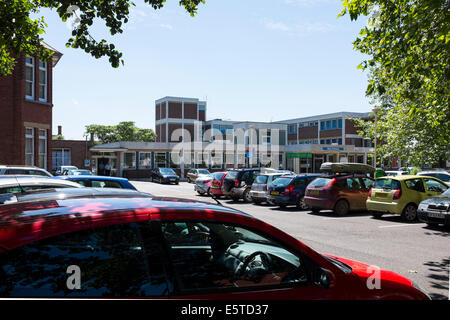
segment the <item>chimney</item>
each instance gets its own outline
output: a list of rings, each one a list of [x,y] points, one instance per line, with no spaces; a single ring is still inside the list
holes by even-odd
[[[62,127],[60,124],[58,127],[58,135],[62,135]]]

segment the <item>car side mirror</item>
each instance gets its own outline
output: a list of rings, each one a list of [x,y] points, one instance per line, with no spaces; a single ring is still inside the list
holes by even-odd
[[[325,289],[328,289],[334,286],[335,281],[335,277],[333,273],[330,270],[322,268],[319,268],[316,273],[315,276],[314,283],[319,286]]]

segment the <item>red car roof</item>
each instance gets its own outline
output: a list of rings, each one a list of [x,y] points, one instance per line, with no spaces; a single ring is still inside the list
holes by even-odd
[[[151,215],[160,216],[178,212],[177,218],[185,213],[194,214],[206,214],[210,213],[230,215],[250,218],[251,216],[237,210],[208,203],[168,197],[144,197],[137,195],[124,198],[110,197],[88,197],[38,201],[0,205],[0,249],[11,249],[34,241],[64,233],[89,228],[113,224],[142,221],[149,220]]]

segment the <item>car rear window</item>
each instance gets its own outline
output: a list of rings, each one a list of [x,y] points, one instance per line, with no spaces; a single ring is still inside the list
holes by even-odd
[[[219,180],[221,180],[223,178],[224,174],[225,173],[214,173],[213,175],[214,179]]]
[[[318,178],[313,181],[309,184],[309,186],[324,187],[329,185],[329,184],[332,180],[332,178],[327,178],[321,177],[323,178]]]
[[[258,176],[257,176],[254,183],[261,184],[266,184],[268,179],[268,176],[262,175]]]
[[[391,179],[377,179],[375,183],[375,188],[384,189],[400,190],[401,189],[401,185],[399,181]]]
[[[231,171],[227,174],[226,179],[232,179],[232,180],[236,179],[238,175],[238,171]]]
[[[286,186],[290,184],[293,179],[293,178],[282,177],[277,179],[272,182],[272,185],[276,187],[281,186]]]
[[[199,174],[209,174],[211,173],[207,170],[199,170],[199,172],[198,170]]]

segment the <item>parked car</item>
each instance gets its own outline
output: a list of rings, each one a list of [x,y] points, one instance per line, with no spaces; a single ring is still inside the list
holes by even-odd
[[[86,187],[101,188],[115,188],[137,190],[126,178],[103,176],[87,175],[63,175],[52,178],[55,179],[63,179],[63,180],[75,182],[81,185]]]
[[[212,173],[208,175],[203,175],[196,179],[195,182],[194,189],[198,194],[203,195],[207,194],[209,195],[211,183],[213,179]]]
[[[289,205],[294,205],[298,208],[304,210],[309,209],[304,200],[305,192],[306,188],[310,182],[321,175],[319,174],[302,174],[300,175],[293,175],[283,176],[275,180],[270,184],[268,188],[269,198],[272,203],[279,206],[284,208]]]
[[[212,174],[213,178],[210,184],[209,193],[214,197],[220,198],[223,194],[222,188],[223,182],[225,178],[228,173],[227,171],[223,172],[216,172]]]
[[[391,176],[404,175],[408,175],[409,173],[408,171],[400,170],[396,170],[392,171],[385,171],[386,175],[387,176]]]
[[[318,212],[323,209],[333,210],[337,215],[342,216],[347,215],[349,211],[358,210],[366,210],[365,204],[369,191],[374,184],[373,176],[376,169],[368,165],[357,163],[332,163],[326,162],[321,165],[321,171],[328,174],[317,178],[307,186],[304,199],[305,204],[314,212]]]
[[[113,197],[117,199],[125,197],[135,196],[137,195],[151,197],[151,194],[141,193],[135,190],[112,188],[87,188],[74,184],[73,186],[64,188],[36,189],[26,191],[18,193],[10,193],[0,194],[0,199],[6,200],[8,201],[3,201],[3,204],[20,203],[29,203],[31,202],[40,203],[37,205],[44,209],[51,207],[59,200],[87,197],[91,197],[99,199],[103,197]],[[1,222],[3,210],[0,204],[0,220]],[[62,183],[70,183],[69,181],[59,180]],[[86,207],[87,212],[92,208]]]
[[[63,174],[64,175],[76,175],[74,176],[81,175],[85,175],[83,176],[89,175],[93,175],[93,173],[89,170],[82,169],[79,169],[75,170],[65,170]]]
[[[428,224],[432,226],[442,224],[446,226],[450,226],[450,188],[440,195],[432,197],[428,199],[421,202],[418,207],[418,212],[417,210],[419,220]]]
[[[318,253],[295,238],[272,226],[240,211],[212,204],[172,198],[153,197],[135,192],[129,195],[117,193],[111,195],[100,191],[103,196],[90,195],[65,198],[57,197],[0,206],[0,219],[2,227],[0,234],[0,297],[138,297],[176,299],[249,299],[256,300],[329,299],[411,299],[430,300],[429,295],[409,279],[396,273],[344,258]],[[379,283],[379,288],[373,289],[367,286],[370,280]]]
[[[256,176],[255,180],[251,186],[250,195],[252,199],[255,204],[259,204],[265,202],[272,203],[269,196],[268,187],[273,181],[280,177],[284,175],[285,173],[278,172],[280,173],[274,173],[260,174]]]
[[[46,170],[38,167],[33,166],[7,165],[0,165],[0,175],[34,175],[48,177],[52,177],[53,175]]]
[[[370,192],[366,203],[368,211],[371,211],[374,217],[380,217],[384,214],[395,214],[400,215],[406,221],[410,222],[417,220],[417,208],[420,202],[434,196],[440,195],[448,189],[448,185],[436,178],[423,176],[403,175],[398,176],[386,177],[377,179],[375,185]]]
[[[236,201],[242,199],[246,202],[253,202],[250,193],[251,187],[256,177],[262,170],[258,168],[252,168],[250,169],[238,169],[230,170],[225,178],[223,182],[222,189],[223,194],[227,196]]]
[[[56,180],[52,178],[48,177],[32,176],[21,176],[5,175],[0,177],[0,204],[7,202],[17,202],[16,198],[13,194],[20,193],[24,193],[31,190],[53,189],[64,188],[81,188],[81,185],[73,182]]]
[[[318,212],[321,210],[333,210],[337,215],[342,216],[347,215],[349,211],[366,211],[366,200],[370,190],[375,183],[374,179],[365,175],[357,174],[352,175],[340,175],[322,176],[317,178],[308,185],[305,192],[304,202],[314,212]]]
[[[79,169],[75,166],[69,165],[61,165],[63,166],[58,166],[56,172],[55,170],[55,175],[63,175],[66,171],[73,170],[77,170]]]
[[[195,183],[196,179],[202,176],[209,176],[211,173],[206,169],[190,169],[186,175],[187,178],[189,183]]]
[[[154,168],[151,172],[150,177],[150,181],[152,182],[167,183],[172,183],[179,184],[180,177],[176,174],[174,170],[170,168]]]
[[[418,173],[417,175],[422,176],[427,176],[437,178],[445,183],[449,186],[450,186],[450,173],[447,172],[442,170],[438,171],[437,170],[435,171],[423,171]]]

